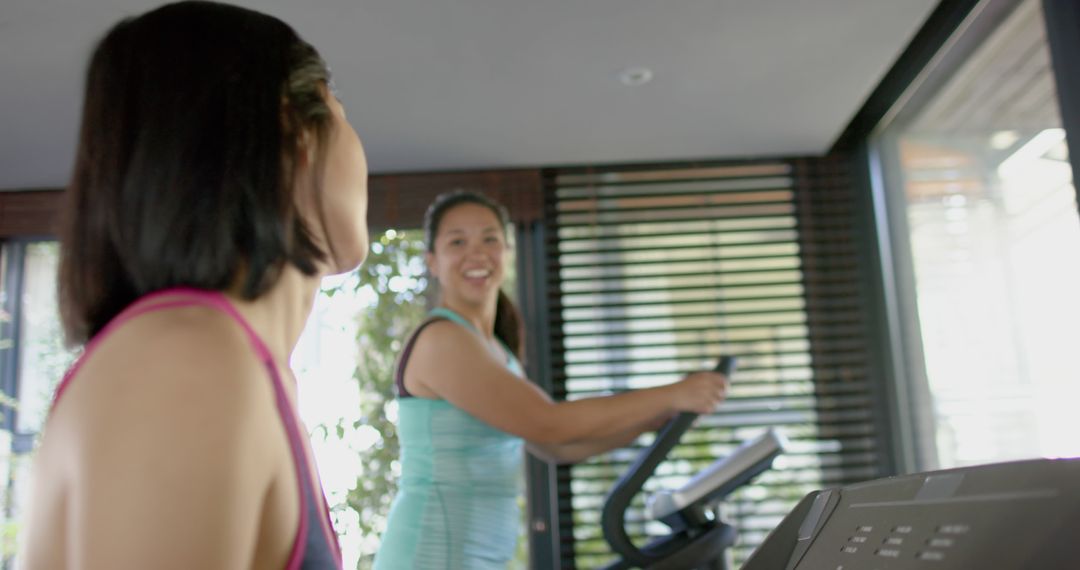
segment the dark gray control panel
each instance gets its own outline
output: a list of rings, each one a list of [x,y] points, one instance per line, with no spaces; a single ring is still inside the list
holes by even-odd
[[[1080,569],[1080,459],[1012,462],[888,478],[855,485],[816,492],[806,497],[747,561],[743,570],[873,570],[950,569],[1039,570]]]

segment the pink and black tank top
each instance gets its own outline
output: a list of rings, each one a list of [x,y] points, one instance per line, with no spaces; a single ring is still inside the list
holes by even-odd
[[[316,470],[309,460],[304,441],[306,435],[296,411],[288,399],[279,371],[267,346],[222,293],[186,288],[174,288],[146,295],[135,302],[109,322],[86,346],[84,353],[69,370],[58,387],[53,403],[54,407],[77,374],[82,365],[104,338],[124,323],[140,315],[158,310],[194,306],[202,306],[221,311],[230,317],[245,331],[252,349],[263,363],[273,387],[278,413],[287,434],[297,476],[301,518],[286,567],[289,570],[342,570],[342,555],[329,516],[329,509]]]

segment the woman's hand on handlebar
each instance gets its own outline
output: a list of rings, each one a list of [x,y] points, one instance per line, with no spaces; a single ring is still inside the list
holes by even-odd
[[[672,404],[675,411],[682,412],[691,412],[699,414],[712,413],[719,404],[726,398],[728,379],[721,373],[709,371],[701,371],[689,374],[682,380],[669,386],[672,393]]]

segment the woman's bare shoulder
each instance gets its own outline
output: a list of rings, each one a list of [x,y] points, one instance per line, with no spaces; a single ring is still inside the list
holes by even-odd
[[[113,331],[87,358],[54,410],[47,429],[47,437],[57,432],[67,432],[74,439],[92,446],[129,444],[138,447],[148,446],[150,441],[213,440],[215,432],[222,446],[246,437],[261,439],[253,426],[276,420],[275,398],[268,370],[253,349],[244,331],[226,315],[200,306],[155,312],[132,320]]]
[[[34,466],[42,475],[35,482],[37,496],[63,496],[67,532],[82,538],[74,543],[86,559],[153,558],[159,552],[172,552],[196,545],[203,557],[251,556],[246,541],[254,541],[255,530],[266,521],[264,510],[268,494],[288,487],[275,484],[294,473],[287,439],[279,416],[269,374],[242,329],[227,316],[205,308],[184,308],[147,314],[120,326],[91,353],[52,413]],[[38,520],[38,535],[51,536],[45,528],[50,518]]]
[[[419,333],[415,340],[413,350],[414,354],[423,357],[435,357],[440,360],[445,359],[471,361],[488,353],[477,335],[460,324],[446,319],[437,319],[426,325]]]

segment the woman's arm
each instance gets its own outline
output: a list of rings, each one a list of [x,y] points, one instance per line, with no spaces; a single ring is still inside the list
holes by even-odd
[[[663,414],[639,426],[635,426],[626,432],[606,438],[589,440],[566,444],[544,444],[528,443],[528,450],[535,455],[546,461],[561,464],[569,464],[579,462],[609,451],[629,446],[643,433],[660,429],[673,415]]]
[[[405,380],[413,394],[428,392],[451,403],[494,427],[541,445],[560,445],[584,441],[618,440],[660,415],[682,411],[711,412],[724,396],[727,381],[722,375],[711,372],[693,373],[680,382],[666,386],[631,391],[611,396],[556,403],[534,384],[509,372],[483,344],[475,334],[452,322],[442,321],[428,326],[416,341],[410,361],[406,363]]]

